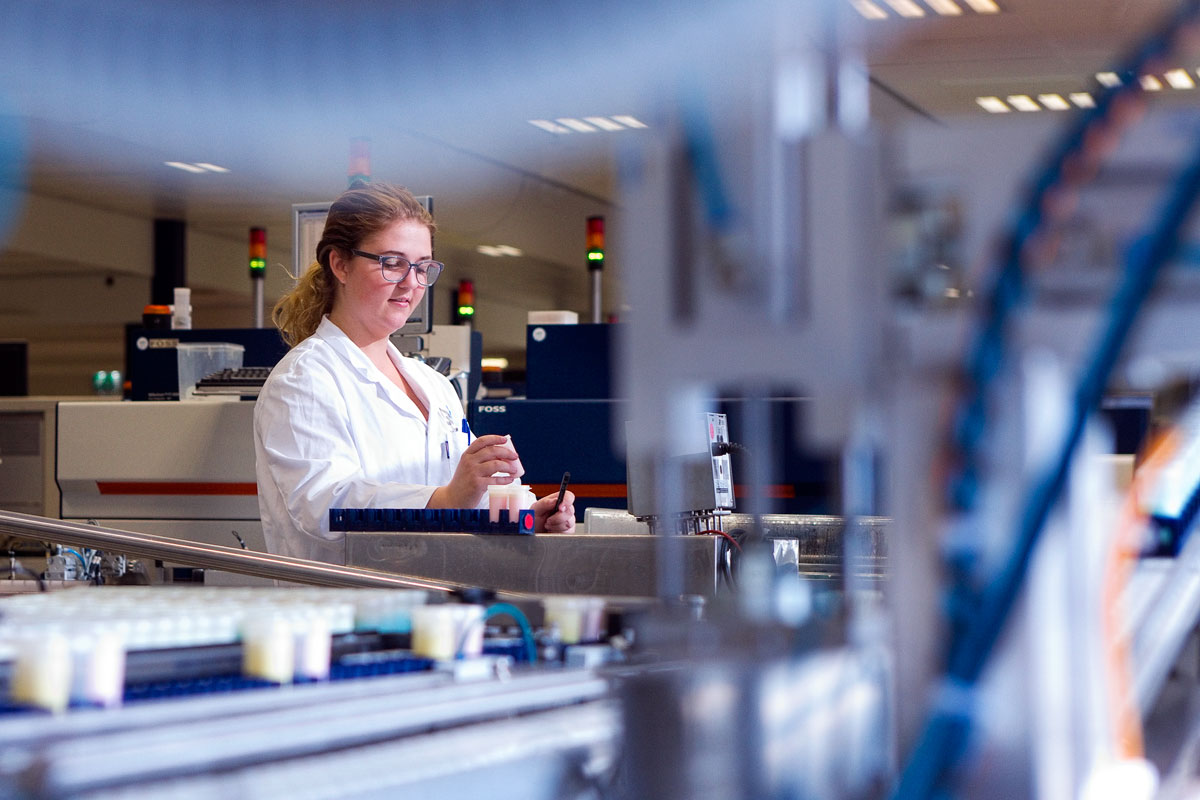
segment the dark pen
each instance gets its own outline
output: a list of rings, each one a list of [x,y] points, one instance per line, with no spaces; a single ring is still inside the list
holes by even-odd
[[[561,481],[557,499],[554,509],[555,514],[559,511],[564,499],[568,484],[570,480],[570,474],[569,471],[564,473]]]

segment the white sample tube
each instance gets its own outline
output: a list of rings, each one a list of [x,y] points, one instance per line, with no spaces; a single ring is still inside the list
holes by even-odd
[[[415,656],[437,660],[451,660],[460,655],[470,658],[479,656],[482,652],[484,607],[479,605],[457,604],[422,605],[414,608],[412,614],[412,650]]]
[[[192,309],[190,299],[190,288],[177,286],[174,290],[174,301],[171,322],[172,329],[192,329]]]
[[[295,644],[292,627],[289,621],[277,616],[246,620],[242,627],[242,666],[243,676],[258,678],[280,684],[292,683],[295,666]]]
[[[50,630],[42,633],[30,631],[16,643],[17,650],[10,682],[10,698],[15,704],[35,707],[57,712],[65,710],[70,699],[72,663],[71,651],[66,637],[59,631]]]
[[[119,705],[123,702],[126,654],[123,636],[114,628],[100,628],[87,634],[74,637],[72,644],[72,663],[71,700],[75,703],[108,707]]]
[[[296,676],[314,680],[325,680],[330,676],[332,640],[330,625],[326,619],[315,614],[298,615],[294,623],[294,671]]]
[[[562,644],[574,644],[597,641],[602,638],[602,624],[604,619],[605,601],[602,597],[553,595],[543,598],[544,622],[546,627],[557,626]]]

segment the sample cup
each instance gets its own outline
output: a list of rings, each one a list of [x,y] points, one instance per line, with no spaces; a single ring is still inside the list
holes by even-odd
[[[556,595],[544,598],[543,602],[545,627],[557,626],[562,644],[574,644],[599,641],[602,637],[605,603],[603,597],[585,596]]]

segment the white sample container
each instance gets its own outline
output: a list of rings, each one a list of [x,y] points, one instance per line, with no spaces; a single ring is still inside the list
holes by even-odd
[[[605,604],[605,598],[590,596],[553,595],[543,599],[545,628],[556,627],[562,644],[577,644],[583,642],[596,642],[602,638]]]
[[[482,652],[485,608],[479,605],[451,604],[417,606],[412,609],[412,653],[419,657],[445,661],[461,656],[467,658],[478,657]]]
[[[492,485],[488,487],[489,517],[489,522],[498,522],[500,510],[509,510],[509,522],[514,523],[518,521],[519,511],[524,508],[527,497],[531,496],[531,492],[525,485],[518,483],[503,485]]]

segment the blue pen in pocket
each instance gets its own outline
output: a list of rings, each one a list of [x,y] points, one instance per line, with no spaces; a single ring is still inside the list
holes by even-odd
[[[462,432],[466,435],[467,445],[470,445],[472,438],[472,433],[469,426],[467,419],[463,417],[461,427]]]

